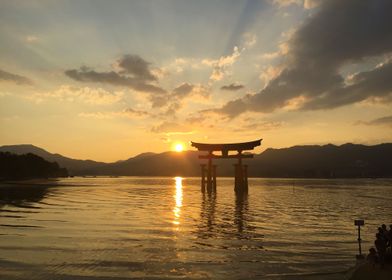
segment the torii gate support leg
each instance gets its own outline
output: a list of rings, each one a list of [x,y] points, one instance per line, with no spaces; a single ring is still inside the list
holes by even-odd
[[[244,181],[243,166],[240,164],[235,164],[235,192],[239,193],[243,193],[244,191]]]
[[[216,180],[216,167],[218,166],[214,165],[211,167],[213,167],[212,172],[212,178],[213,182],[212,183],[213,191],[216,192],[217,181]]]
[[[204,193],[206,189],[206,165],[204,164],[199,165],[201,166],[201,191]]]
[[[244,181],[243,185],[245,186],[243,186],[244,192],[246,192],[247,194],[248,190],[248,165],[244,165],[243,168],[243,183]]]
[[[212,192],[212,161],[211,156],[208,160],[207,173],[207,192],[210,193]]]

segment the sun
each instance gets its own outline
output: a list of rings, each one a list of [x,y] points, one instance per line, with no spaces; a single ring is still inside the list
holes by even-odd
[[[184,151],[184,147],[183,143],[176,143],[173,148],[175,150],[173,151],[180,152]]]

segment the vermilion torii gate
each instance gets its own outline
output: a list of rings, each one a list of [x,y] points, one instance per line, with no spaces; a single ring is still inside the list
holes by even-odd
[[[238,163],[234,165],[235,167],[235,192],[248,192],[248,182],[247,165],[243,165],[242,159],[247,158],[253,158],[253,154],[243,154],[242,151],[252,150],[261,144],[262,139],[260,139],[255,141],[238,143],[214,144],[201,143],[191,142],[191,146],[195,147],[200,151],[205,151],[209,154],[199,156],[200,159],[208,159],[207,164],[201,164],[201,189],[203,193],[207,189],[208,192],[216,191],[216,165],[211,164],[213,159],[229,159],[238,158]],[[230,150],[238,153],[229,155]],[[214,152],[221,152],[221,155],[214,154]]]

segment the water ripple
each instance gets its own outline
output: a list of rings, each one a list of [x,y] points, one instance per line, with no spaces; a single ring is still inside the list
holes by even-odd
[[[123,178],[74,178],[61,180],[50,186],[0,187],[0,216],[1,220],[0,259],[0,278],[5,279],[133,279],[183,278],[190,279],[210,278],[217,279],[261,278],[282,279],[340,279],[353,264],[357,248],[353,218],[364,217],[367,225],[363,228],[364,249],[373,244],[374,229],[381,223],[391,223],[392,180],[334,180],[250,179],[250,194],[243,196],[234,196],[232,179],[218,179],[218,193],[210,195],[200,193],[199,178]]]

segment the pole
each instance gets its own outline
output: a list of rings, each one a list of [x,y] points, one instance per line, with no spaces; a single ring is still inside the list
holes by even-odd
[[[359,255],[356,256],[357,259],[362,259],[365,257],[362,254],[361,242],[362,240],[361,241],[360,228],[360,227],[365,225],[364,220],[354,220],[354,226],[355,224],[358,228],[358,239],[357,237],[359,251]]]
[[[360,229],[360,225],[358,225],[358,240],[359,252],[359,256],[362,256],[361,245]]]

